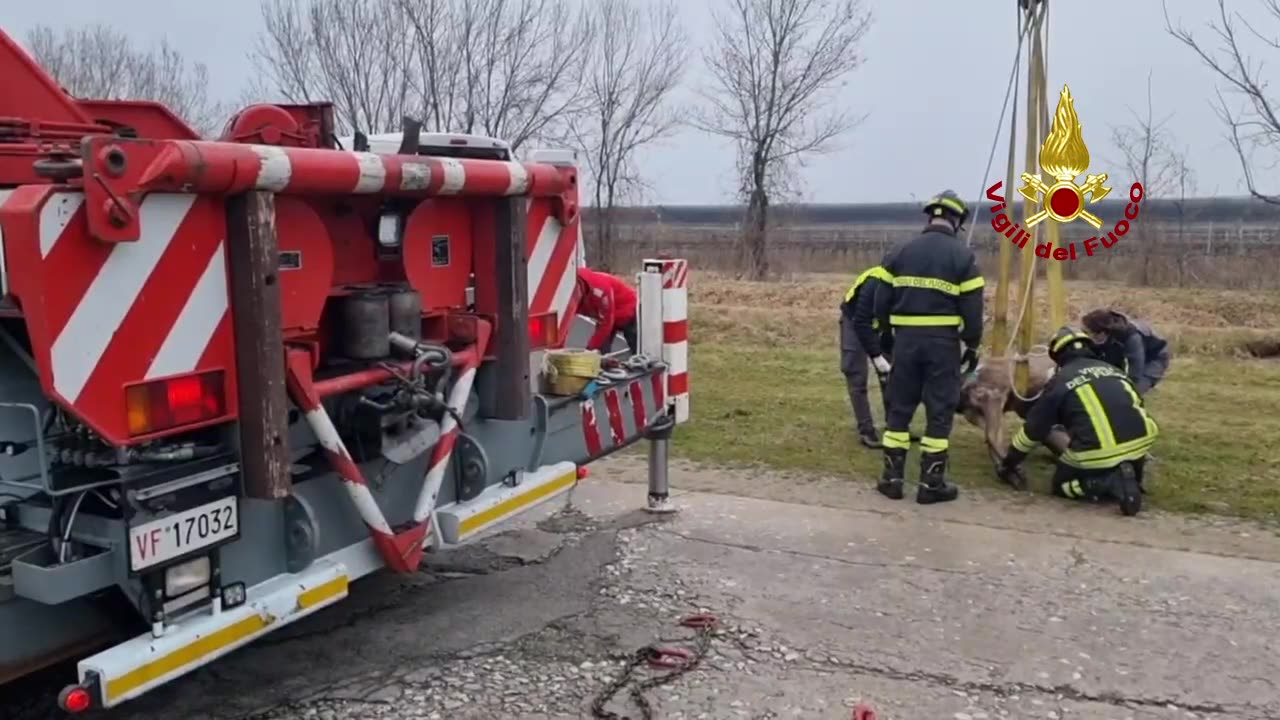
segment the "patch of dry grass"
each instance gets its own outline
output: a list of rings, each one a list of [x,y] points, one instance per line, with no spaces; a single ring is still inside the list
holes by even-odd
[[[837,329],[839,299],[850,278],[836,275],[809,275],[785,282],[751,283],[700,273],[690,277],[692,422],[681,430],[676,450],[695,459],[746,464],[763,463],[789,469],[850,476],[869,482],[879,470],[880,455],[857,446],[851,427],[851,414],[838,366]],[[1280,293],[1186,289],[1132,289],[1114,283],[1070,283],[1069,289],[1070,320],[1098,305],[1113,305],[1148,320],[1174,342],[1175,354],[1170,374],[1149,401],[1162,430],[1152,474],[1152,504],[1166,509],[1217,513],[1280,520],[1280,445],[1273,441],[1280,433],[1280,360],[1246,358],[1248,342],[1280,337]],[[979,431],[958,418],[953,435],[953,474],[962,485],[994,485]],[[1031,462],[1032,474],[1044,490],[1050,470],[1050,459],[1037,454]],[[872,408],[879,407],[872,381]],[[919,415],[912,428],[924,427]]]

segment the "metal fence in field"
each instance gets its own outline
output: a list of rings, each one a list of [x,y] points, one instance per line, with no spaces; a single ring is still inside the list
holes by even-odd
[[[1251,202],[1221,201],[1207,204],[1195,208],[1196,213],[1172,211],[1166,203],[1132,224],[1132,229],[1109,249],[1097,244],[1093,257],[1086,256],[1083,242],[1098,233],[1081,221],[1061,227],[1063,243],[1076,245],[1076,260],[1065,262],[1066,276],[1125,281],[1145,285],[1190,285],[1256,289],[1280,287],[1280,214]],[[858,206],[827,206],[809,214],[793,207],[778,213],[778,221],[769,231],[770,269],[782,273],[835,271],[848,272],[876,261],[892,246],[920,231],[919,209],[912,205],[888,205],[874,213]],[[728,271],[738,269],[739,210],[732,208],[699,208],[663,209],[631,208],[622,213],[615,253],[621,267],[662,251],[689,258],[697,267]],[[995,272],[1000,242],[1009,242],[992,229],[984,212],[979,214],[972,242],[986,271]],[[1118,206],[1102,217],[1123,217],[1123,206]],[[587,234],[592,220],[588,214]]]

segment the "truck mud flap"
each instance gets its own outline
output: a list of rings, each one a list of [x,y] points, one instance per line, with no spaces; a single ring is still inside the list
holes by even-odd
[[[80,661],[78,670],[81,686],[89,689],[96,699],[95,706],[110,708],[134,698],[205,665],[269,633],[299,620],[346,597],[350,582],[383,567],[370,539],[321,558],[301,573],[278,575],[247,590],[245,602],[233,608],[204,608],[167,625],[162,636],[141,635]]]

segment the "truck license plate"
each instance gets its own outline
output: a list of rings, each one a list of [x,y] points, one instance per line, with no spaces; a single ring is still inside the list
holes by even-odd
[[[131,571],[136,572],[157,565],[235,537],[238,532],[238,508],[237,497],[229,496],[210,503],[130,528],[129,541]]]

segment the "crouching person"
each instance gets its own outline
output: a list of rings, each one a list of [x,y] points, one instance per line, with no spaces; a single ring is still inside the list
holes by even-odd
[[[875,369],[881,393],[884,417],[888,415],[887,377],[890,370],[892,335],[888,328],[882,327],[874,316],[874,296],[879,283],[892,283],[892,277],[881,267],[877,265],[861,273],[846,293],[840,307],[841,311],[840,328],[841,364],[860,442],[868,448],[882,449],[881,439],[874,422],[868,396],[868,365]]]
[[[1140,320],[1132,319],[1118,311],[1103,308],[1088,312],[1081,319],[1081,323],[1092,338],[1102,359],[1125,370],[1134,384],[1139,395],[1144,397],[1166,376],[1171,359],[1171,352],[1167,340],[1157,334],[1149,324]]]
[[[1008,482],[1019,473],[1019,466],[1036,444],[1046,441],[1055,425],[1061,425],[1069,436],[1067,447],[1057,458],[1057,466],[1052,482],[1054,494],[1071,499],[1118,500],[1122,513],[1129,517],[1141,510],[1144,458],[1158,436],[1158,425],[1147,413],[1133,383],[1124,371],[1101,360],[1090,336],[1067,328],[1061,328],[1051,342],[1049,354],[1059,368],[1029,413],[1025,424],[1014,437],[1009,452],[996,470],[1000,480]]]

